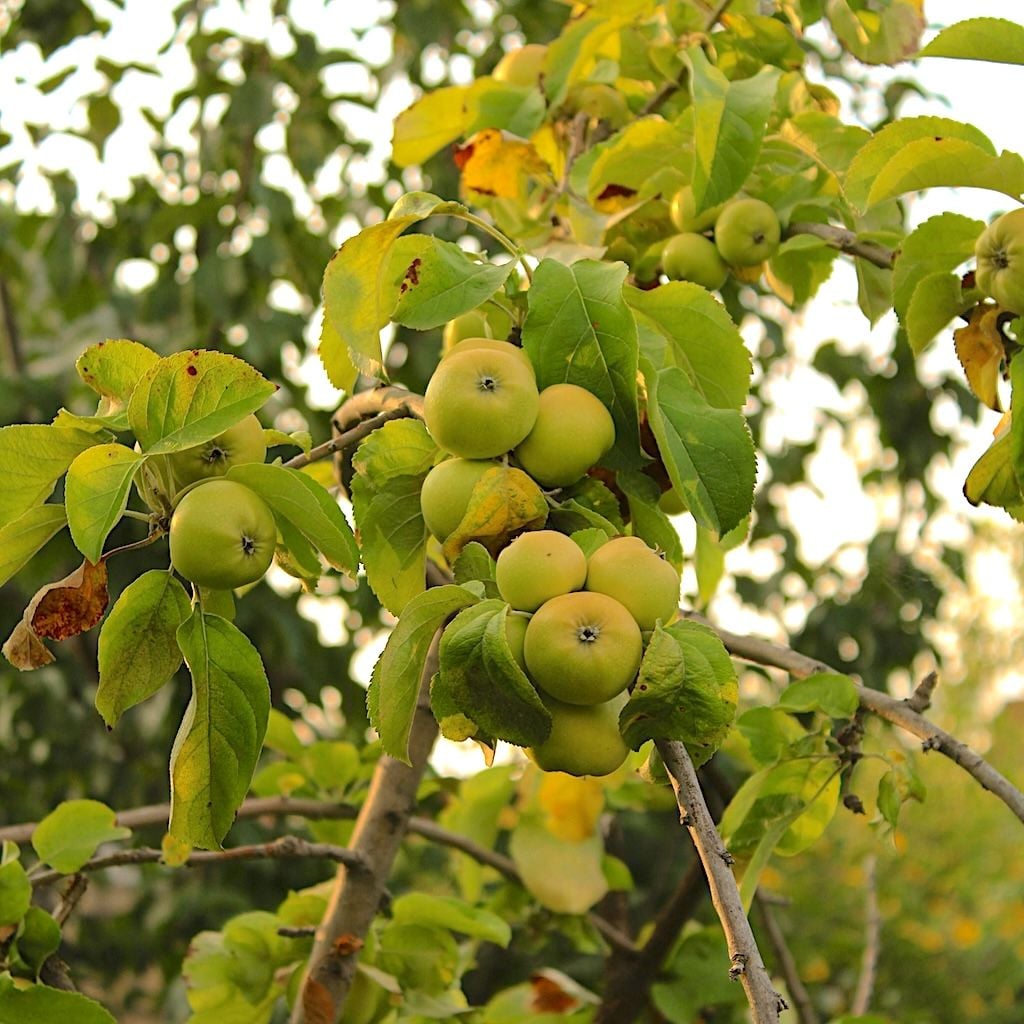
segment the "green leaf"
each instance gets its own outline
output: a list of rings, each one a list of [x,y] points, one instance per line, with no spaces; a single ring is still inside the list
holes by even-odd
[[[164,454],[195,446],[216,436],[262,406],[277,388],[254,368],[239,358],[221,352],[194,350],[177,353],[161,360],[145,373],[133,392],[128,407],[129,424],[146,454]]]
[[[40,907],[30,906],[25,915],[16,939],[17,954],[36,976],[46,959],[59,949],[62,937],[61,927],[53,917]]]
[[[790,714],[773,707],[756,707],[748,710],[738,717],[736,724],[738,730],[749,745],[752,757],[759,765],[768,765],[774,763],[794,745],[805,739],[808,734]]]
[[[529,138],[543,122],[546,111],[544,96],[538,87],[533,85],[519,85],[484,76],[472,83],[470,87],[468,118],[463,133],[468,135],[485,128],[500,128],[520,137]]]
[[[974,506],[983,503],[1008,510],[1024,504],[1015,453],[1021,451],[1022,439],[1013,440],[1012,430],[998,437],[981,456],[969,472],[964,485],[964,496]]]
[[[850,0],[827,0],[826,13],[833,30],[842,45],[859,60],[868,64],[896,64],[913,55],[918,48],[925,23],[920,0],[886,0],[883,6],[856,4],[856,8],[851,7]]]
[[[503,600],[486,600],[460,612],[445,629],[440,644],[440,670],[431,691],[431,700],[447,714],[453,709],[477,726],[478,732],[524,747],[540,744],[550,734],[551,718],[536,690],[514,658],[508,643],[505,624],[508,607]]]
[[[315,479],[301,471],[269,463],[250,463],[234,466],[228,470],[227,477],[249,487],[261,496],[272,509],[276,517],[285,519],[322,553],[331,566],[354,576],[359,564],[359,551],[351,529],[337,502]]]
[[[584,15],[570,24],[550,43],[545,57],[542,84],[551,107],[555,108],[564,102],[572,85],[580,79],[592,64],[599,50],[610,35],[619,29],[619,18]]]
[[[92,857],[101,844],[129,837],[132,830],[116,825],[116,812],[103,803],[93,800],[81,799],[63,802],[39,823],[32,835],[32,845],[40,859],[65,875],[74,873]]]
[[[598,207],[606,194],[613,197],[631,193],[643,194],[644,187],[655,173],[666,168],[674,168],[682,161],[689,161],[692,143],[684,132],[676,125],[657,116],[636,119],[596,151],[586,179],[587,199]]]
[[[230,621],[195,610],[179,629],[176,638],[192,676],[193,691],[171,752],[171,809],[169,833],[173,839],[204,849],[219,849],[250,784],[266,730],[269,708],[269,687],[260,656],[250,642]]]
[[[425,330],[440,326],[459,315],[474,309],[501,289],[514,266],[511,261],[498,265],[473,257],[456,245],[428,235],[420,234],[399,238],[392,247],[389,272],[399,297],[391,319],[412,329]]]
[[[0,527],[0,587],[7,582],[28,563],[35,554],[66,525],[67,520],[64,505],[44,504],[29,509],[13,520]]]
[[[540,262],[528,293],[529,308],[522,334],[523,346],[535,368],[539,389],[565,382],[579,385],[597,396],[609,409],[615,422],[616,442],[605,461],[615,468],[632,468],[640,464],[640,449],[637,398],[638,341],[635,320],[621,293],[627,270],[624,264],[584,260],[567,267],[550,258]]]
[[[76,457],[68,470],[65,495],[68,524],[73,541],[81,553],[92,563],[98,562],[107,536],[122,516],[126,507],[132,482],[144,456],[121,444],[101,444],[88,449]]]
[[[80,429],[36,424],[19,424],[0,428],[0,474],[5,482],[0,492],[0,522],[8,524],[30,509],[46,501],[58,480],[80,453],[104,440],[93,432]]]
[[[441,149],[464,134],[470,118],[467,102],[471,87],[456,85],[432,90],[401,112],[395,120],[392,139],[392,158],[398,166],[403,167],[422,163]]]
[[[686,51],[695,120],[695,155],[692,185],[697,213],[710,208],[734,195],[746,180],[757,160],[781,71],[777,68],[765,67],[752,77],[730,82],[720,70],[710,63],[700,47],[695,46]]]
[[[908,341],[915,355],[920,355],[934,338],[956,317],[974,304],[970,299],[965,299],[959,275],[939,272],[925,277],[918,282],[907,308],[904,323]]]
[[[455,582],[461,585],[473,582],[480,582],[484,584],[486,598],[498,598],[499,594],[495,580],[495,561],[483,545],[474,541],[464,547],[452,567]]]
[[[119,406],[126,406],[136,386],[144,374],[159,362],[160,357],[146,346],[128,339],[109,339],[88,347],[79,357],[75,365],[80,378],[95,392]]]
[[[32,887],[25,870],[18,858],[17,847],[12,844],[3,843],[3,856],[0,860],[0,926],[18,923],[23,918],[31,903]]]
[[[926,278],[942,272],[949,273],[973,258],[976,240],[986,225],[982,222],[959,214],[947,212],[926,220],[909,234],[900,246],[893,270],[893,305],[898,317],[904,320],[917,287]]]
[[[0,1024],[54,1024],[57,1020],[63,1024],[117,1024],[113,1016],[98,1003],[76,992],[69,992],[42,985],[34,985],[26,989],[0,989]]]
[[[650,546],[664,553],[667,560],[681,573],[683,563],[683,552],[680,537],[669,518],[659,507],[660,487],[649,477],[636,471],[617,473],[616,483],[628,501],[633,535],[641,538]]]
[[[595,528],[586,528],[572,533],[571,538],[583,551],[588,560],[592,554],[609,540],[608,534],[603,530]]]
[[[897,826],[902,800],[895,779],[895,774],[892,770],[883,774],[879,780],[877,794],[877,803],[878,809],[885,821],[894,828]]]
[[[820,287],[831,275],[838,252],[823,240],[806,234],[799,234],[784,241],[769,261],[769,265],[775,289],[791,306],[798,307],[810,300],[817,292]],[[777,285],[781,282],[790,292],[786,296]]]
[[[559,913],[583,914],[607,894],[608,884],[603,871],[604,848],[601,839],[596,836],[577,842],[567,842],[553,834],[532,818],[522,818],[510,835],[509,850],[527,891],[544,906]]]
[[[1013,472],[1019,490],[1024,479],[1024,359],[1018,354],[1010,360],[1009,371],[1011,386],[1011,399],[1010,404],[1011,424],[1008,436]],[[988,451],[992,451],[999,443],[998,438]]]
[[[1024,64],[1024,25],[1007,19],[987,17],[965,19],[944,29],[917,53],[916,57],[943,57],[1012,64]]]
[[[833,718],[851,718],[860,705],[855,684],[849,676],[832,673],[817,673],[793,683],[781,694],[777,705],[780,710],[799,712],[808,711],[819,711]]]
[[[655,371],[648,365],[644,372],[648,393],[648,416],[661,455],[673,484],[700,526],[721,535],[736,527],[751,510],[756,471],[756,461],[752,439],[742,414],[735,410],[713,409],[689,382],[684,371],[676,367]]]
[[[706,927],[692,930],[692,924],[662,971],[669,976],[651,986],[652,1002],[668,1021],[690,1023],[711,1012],[727,1020],[736,1015],[727,1010],[718,1014],[717,1008],[739,1007],[744,1001],[742,987],[735,984],[729,973],[730,961],[728,947],[720,928]]]
[[[176,672],[182,661],[176,638],[177,630],[190,614],[190,600],[175,576],[164,570],[151,570],[136,579],[122,592],[101,628],[98,644],[99,683],[94,703],[108,727],[112,728],[125,711],[156,693]]]
[[[422,924],[449,929],[507,948],[511,939],[511,928],[507,922],[490,911],[474,907],[458,899],[434,895],[423,892],[410,892],[399,897],[392,903],[392,918],[400,924]]]
[[[690,282],[670,282],[656,289],[645,291],[630,287],[625,290],[625,298],[641,320],[667,339],[664,361],[657,369],[673,364],[685,370],[691,382],[711,407],[741,409],[746,400],[752,370],[750,357],[739,331],[722,304],[704,289]]]
[[[434,635],[448,617],[479,600],[470,590],[460,586],[447,585],[428,590],[409,601],[373,670],[370,687],[369,702],[371,722],[380,735],[383,747],[391,756],[408,763],[408,742],[425,663]]]
[[[352,459],[356,472],[350,484],[355,518],[359,528],[361,553],[369,584],[384,606],[395,615],[400,615],[406,604],[424,590],[427,531],[420,508],[420,492],[423,480],[438,456],[438,449],[419,420],[403,419],[386,423],[362,442]]]

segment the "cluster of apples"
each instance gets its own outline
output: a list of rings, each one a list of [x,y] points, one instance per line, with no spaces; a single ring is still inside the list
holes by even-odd
[[[587,558],[573,539],[553,530],[523,533],[499,554],[496,566],[497,590],[513,610],[506,620],[506,633],[514,657],[537,689],[553,720],[549,738],[527,752],[541,769],[578,775],[608,775],[621,765],[629,752],[617,724],[643,657],[643,634],[676,616],[681,579],[675,569],[642,540],[628,535],[607,541]]]
[[[676,615],[681,581],[676,570],[638,537],[609,539],[588,557],[573,539],[552,529],[525,531],[499,552],[495,569],[498,591],[510,607],[505,632],[515,659],[537,689],[553,720],[549,738],[528,753],[542,769],[580,775],[605,775],[617,769],[628,753],[617,722],[642,659],[643,633]],[[594,394],[573,384],[556,384],[538,391],[534,369],[525,351],[505,341],[470,337],[458,342],[441,360],[426,389],[423,415],[429,433],[448,456],[427,474],[421,492],[421,507],[427,528],[442,544],[462,522],[477,484],[487,472],[511,461],[539,487],[550,489],[571,485],[585,475],[613,446],[616,434],[610,412]]]
[[[181,452],[150,458],[136,482],[143,500],[156,511],[172,508],[169,530],[170,562],[175,571],[195,585],[216,590],[231,590],[254,583],[265,574],[273,558],[278,537],[274,515],[266,502],[249,487],[223,477],[232,466],[265,461],[266,449],[264,430],[255,415],[250,415],[206,443]]]
[[[977,241],[975,249],[976,262],[975,283],[984,294],[992,298],[1002,307],[1016,313],[1024,313],[1024,208],[1018,208],[1000,216],[983,232]]]

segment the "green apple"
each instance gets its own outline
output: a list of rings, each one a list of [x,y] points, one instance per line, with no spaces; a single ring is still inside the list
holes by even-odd
[[[232,590],[257,581],[265,574],[273,558],[277,537],[277,531],[273,514],[267,504],[251,489],[232,480],[218,478],[201,482],[190,489],[178,503],[171,518],[169,536],[171,565],[180,575],[199,586],[220,590]]]
[[[541,606],[530,621],[526,631],[524,654],[531,678],[546,694],[567,703],[586,705],[600,704],[620,694],[635,677],[642,655],[642,638],[640,629],[630,612],[615,599],[600,593],[576,592],[554,597]]]
[[[721,256],[728,264],[739,267],[754,266],[770,258],[779,246],[781,235],[781,227],[778,216],[770,205],[759,199],[745,198],[730,201],[719,215],[715,225],[715,243]]]
[[[695,201],[692,187],[688,185],[681,188],[674,195],[670,204],[670,217],[677,231],[684,233],[701,233],[713,227],[725,204],[721,203],[697,214]]]
[[[467,339],[479,337],[501,339],[507,338],[512,328],[511,317],[502,309],[489,303],[454,318],[445,325],[442,334],[442,350],[446,355],[459,343]]]
[[[565,534],[550,529],[523,533],[499,553],[494,574],[500,595],[515,610],[533,612],[550,599],[582,588],[587,574],[587,560],[581,548]]]
[[[441,448],[467,459],[485,459],[499,456],[512,449],[528,435],[537,417],[539,398],[533,372],[516,356],[506,352],[478,348],[462,351],[457,348],[442,360],[429,381],[424,397],[424,420],[429,433]]]
[[[556,384],[544,389],[540,394],[536,420],[529,434],[515,449],[515,457],[526,472],[544,487],[568,486],[578,480],[610,450],[615,440],[614,422],[606,406],[588,390],[572,384]]]
[[[977,263],[975,278],[977,286],[1001,306],[1015,313],[1024,313],[1024,208],[1019,208],[1000,216],[982,233],[976,244],[975,252]]]
[[[437,539],[443,543],[455,530],[464,517],[475,485],[488,470],[496,467],[498,463],[488,460],[471,460],[452,458],[440,463],[431,469],[424,479],[420,494],[421,510],[428,530]]]
[[[505,627],[506,638],[515,660],[525,674],[527,670],[524,653],[525,635],[531,616],[527,614],[515,611],[511,611],[506,614]]]
[[[480,350],[505,353],[520,361],[525,368],[529,370],[530,374],[535,377],[535,370],[526,353],[522,348],[507,341],[481,337],[468,337],[459,342],[456,349],[460,353],[473,350]]]
[[[668,516],[675,516],[688,512],[688,507],[685,501],[676,489],[671,488],[661,494],[658,504],[660,509]]]
[[[265,461],[266,451],[263,428],[255,415],[249,415],[219,435],[201,445],[167,456],[179,489],[199,480],[224,475],[232,466]]]
[[[659,619],[664,624],[674,617],[678,608],[680,588],[680,576],[674,567],[663,559],[639,537],[620,537],[603,544],[589,558],[586,586],[587,590],[612,597],[629,611],[641,630],[652,630]]]
[[[609,85],[601,83],[587,83],[572,90],[566,102],[569,111],[575,113],[583,113],[595,121],[606,120],[612,128],[616,128],[625,124],[631,118],[631,112],[625,97],[617,90]]]
[[[528,755],[543,771],[560,771],[576,776],[606,776],[622,765],[629,752],[618,726],[619,715],[628,700],[628,693],[624,692],[608,701],[588,706],[568,704],[542,694],[541,699],[551,714],[552,722],[551,732],[544,742],[526,751]]]
[[[540,80],[548,47],[542,44],[531,43],[510,51],[501,58],[492,72],[492,77],[499,81],[522,86],[536,86]]]
[[[729,271],[715,244],[700,234],[690,232],[675,235],[666,242],[662,255],[662,268],[668,279],[691,281],[709,290],[719,290],[726,282]]]

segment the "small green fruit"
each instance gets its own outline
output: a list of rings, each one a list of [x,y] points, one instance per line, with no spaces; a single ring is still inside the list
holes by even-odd
[[[170,521],[169,540],[171,565],[181,576],[200,586],[220,590],[232,590],[257,581],[265,574],[273,558],[278,535],[273,513],[265,502],[251,489],[232,480],[218,478],[197,483],[178,503]]]
[[[522,534],[499,554],[496,565],[495,575],[499,593],[515,610],[533,612],[551,598],[578,590],[583,586],[587,572],[587,560],[581,548],[566,535],[550,530],[540,530]]]
[[[457,348],[443,359],[430,379],[424,397],[424,419],[428,431],[440,447],[466,459],[488,459],[504,454],[522,441],[532,428],[537,416],[539,398],[533,372],[524,365],[521,359],[509,353],[478,348],[462,351]]]
[[[714,243],[702,235],[694,233],[683,233],[674,236],[668,240],[662,254],[662,267],[668,279],[691,281],[709,290],[719,290],[726,282],[729,272],[727,267]]]
[[[975,278],[977,286],[1001,306],[1015,313],[1024,313],[1024,207],[1011,211],[997,218],[982,234],[977,241],[975,251],[977,263]]]
[[[678,606],[680,587],[680,576],[672,565],[663,559],[639,537],[619,537],[608,542],[594,551],[589,560],[586,587],[588,591],[608,595],[627,608],[642,631],[653,629],[658,620],[665,624],[676,615]]]
[[[673,516],[680,515],[688,511],[688,507],[681,495],[673,488],[662,493],[659,499],[659,507],[666,515]]]
[[[739,267],[755,266],[770,258],[779,246],[781,235],[781,226],[777,215],[770,205],[758,199],[745,198],[729,202],[719,216],[715,225],[715,243],[722,257],[728,264]]]
[[[515,449],[515,456],[521,465],[537,482],[546,487],[568,486],[578,480],[610,450],[615,440],[614,422],[607,408],[595,395],[583,388],[572,384],[557,384],[546,388],[540,393],[536,420],[529,434]]]
[[[526,353],[522,348],[503,340],[479,337],[468,337],[459,342],[455,350],[460,353],[473,350],[479,350],[504,353],[516,359],[535,377],[535,370]]]
[[[266,445],[262,426],[255,415],[249,415],[219,435],[201,445],[167,456],[179,489],[199,480],[222,476],[234,465],[265,462]]]
[[[507,338],[511,330],[511,318],[503,310],[492,304],[487,304],[456,317],[445,325],[442,334],[442,352],[447,355],[457,344],[467,339],[481,337],[502,340]]]
[[[635,676],[642,656],[642,637],[637,623],[624,606],[612,598],[600,593],[576,592],[555,597],[543,604],[532,618],[526,632],[524,654],[531,678],[547,695],[570,704],[593,705],[610,700],[626,689]]]
[[[721,203],[697,214],[695,201],[692,187],[688,185],[678,190],[673,197],[670,206],[670,217],[677,231],[684,233],[701,233],[713,227],[725,204]]]
[[[499,464],[488,460],[470,460],[454,458],[440,463],[431,469],[425,478],[420,493],[421,508],[427,528],[434,537],[443,543],[455,530],[464,517],[475,485],[488,470]]]
[[[536,86],[542,73],[548,47],[542,44],[527,44],[505,54],[494,68],[492,75],[496,80],[519,86]]]
[[[560,771],[576,776],[604,776],[613,772],[623,764],[629,752],[620,732],[618,722],[620,712],[628,700],[628,694],[624,692],[606,702],[587,706],[568,704],[542,694],[541,699],[551,714],[552,720],[551,732],[544,742],[526,752],[543,771]]]

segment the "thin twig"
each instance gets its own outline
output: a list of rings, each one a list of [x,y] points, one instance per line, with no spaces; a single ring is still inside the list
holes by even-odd
[[[865,941],[859,977],[850,1010],[851,1016],[862,1016],[868,1013],[873,994],[880,951],[882,921],[877,894],[877,861],[875,855],[869,855],[865,862],[865,887],[866,891],[865,908]]]
[[[806,988],[801,980],[797,966],[784,934],[772,910],[771,901],[758,890],[754,898],[759,910],[781,974],[785,980],[788,992],[792,999],[799,1024],[820,1024],[820,1019],[814,1007]]]
[[[5,358],[8,365],[8,371],[11,377],[20,377],[24,372],[24,358],[22,354],[20,330],[17,321],[6,278],[0,275],[0,319],[2,319]]]
[[[877,243],[860,240],[854,232],[836,225],[810,222],[795,222],[790,224],[786,232],[786,238],[801,234],[807,234],[820,238],[832,247],[853,256],[859,257],[882,269],[892,269],[897,254],[892,250]]]
[[[684,744],[678,741],[659,740],[657,748],[672,781],[682,822],[689,832],[705,872],[713,904],[724,932],[731,961],[730,976],[741,981],[751,1010],[753,1024],[778,1024],[780,1012],[786,1008],[786,1003],[774,987],[766,969],[741,901],[739,890],[731,868],[732,858],[724,846],[709,812],[691,760]]]
[[[931,699],[938,682],[938,674],[933,670],[927,674],[917,686],[911,696],[905,700],[905,704],[915,712],[922,713],[930,707]]]
[[[354,427],[326,441],[312,449],[307,453],[302,453],[284,463],[286,468],[300,469],[314,462],[332,455],[336,452],[355,445],[383,424],[392,420],[413,416],[414,414],[407,405],[401,404],[370,419],[364,420]]]
[[[922,750],[936,750],[956,763],[982,786],[1004,802],[1020,821],[1024,823],[1024,794],[974,750],[915,711],[904,701],[855,682],[858,698],[862,707],[922,740]],[[699,613],[683,609],[681,614],[688,619],[702,623],[715,630],[725,647],[737,657],[763,666],[781,668],[799,679],[819,673],[844,674],[834,667],[781,645],[759,638],[739,635],[716,626]]]
[[[183,863],[188,866],[248,860],[271,859],[325,859],[344,865],[351,871],[369,871],[365,858],[353,850],[331,844],[312,843],[296,836],[284,836],[268,843],[236,847],[218,851],[193,851]],[[111,854],[93,858],[78,869],[79,873],[92,872],[118,866],[161,862],[165,858],[162,849],[135,848],[117,851]],[[49,869],[31,878],[32,885],[36,888],[56,882],[65,877],[64,873]]]
[[[57,924],[62,927],[66,922],[88,888],[88,879],[83,873],[77,873],[71,877],[69,884],[63,893],[59,902],[52,915]]]

